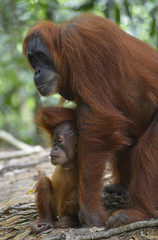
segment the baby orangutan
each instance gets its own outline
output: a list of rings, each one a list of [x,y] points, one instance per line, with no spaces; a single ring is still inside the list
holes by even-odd
[[[37,191],[36,201],[39,214],[39,219],[32,224],[32,229],[35,234],[37,234],[49,228],[53,227],[57,227],[62,228],[79,226],[78,213],[79,208],[78,205],[78,185],[79,179],[77,157],[77,132],[75,118],[75,110],[64,108],[56,108],[51,107],[47,108],[42,108],[38,117],[37,121],[40,126],[50,134],[52,142],[52,148],[50,154],[52,164],[57,165],[57,166],[51,180],[45,176],[41,177],[37,184],[36,192]]]

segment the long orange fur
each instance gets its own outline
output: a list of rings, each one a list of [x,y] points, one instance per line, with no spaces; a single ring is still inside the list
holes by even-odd
[[[90,15],[84,15],[75,18],[64,24],[59,26],[47,21],[41,22],[31,29],[24,41],[24,52],[26,56],[28,41],[35,36],[39,35],[50,50],[61,76],[58,88],[63,87],[68,94],[73,95],[77,106],[77,111],[79,131],[79,143],[78,147],[80,171],[79,194],[79,199],[81,210],[80,217],[88,226],[93,225],[103,225],[108,218],[108,214],[103,208],[101,201],[102,178],[105,164],[109,159],[113,161],[113,170],[119,184],[126,186],[129,190],[130,196],[135,203],[134,208],[122,211],[122,215],[126,218],[116,218],[112,226],[121,225],[127,223],[145,219],[152,217],[157,217],[156,208],[158,201],[157,187],[158,177],[158,152],[157,148],[158,142],[158,117],[157,113],[158,103],[158,52],[145,43],[131,36],[123,31],[114,23],[101,17]],[[131,135],[135,135],[138,141],[136,145],[129,149]]]

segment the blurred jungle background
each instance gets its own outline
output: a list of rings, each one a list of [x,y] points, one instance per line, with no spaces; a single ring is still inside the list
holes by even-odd
[[[34,122],[35,116],[37,109],[40,105],[55,105],[58,103],[60,96],[56,95],[45,98],[39,96],[35,88],[33,81],[33,74],[29,68],[22,52],[22,43],[25,36],[30,27],[34,25],[37,21],[49,19],[59,24],[79,14],[86,12],[90,12],[110,19],[120,25],[120,27],[132,35],[150,44],[156,49],[158,49],[158,0],[71,0],[0,0],[0,130],[4,130],[10,133],[20,140],[29,144],[39,144],[39,139],[36,126]],[[0,149],[5,147],[1,143]]]

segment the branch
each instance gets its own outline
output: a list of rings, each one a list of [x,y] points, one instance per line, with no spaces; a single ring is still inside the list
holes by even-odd
[[[36,210],[37,209],[35,205],[33,206],[20,206],[20,204],[16,205],[10,206],[5,209],[1,211],[0,210],[0,215],[7,214],[11,212],[9,211],[16,210],[20,211],[29,210]],[[26,204],[28,204],[27,202]]]
[[[11,218],[18,215],[22,215],[22,216],[26,215],[30,215],[37,216],[37,212],[35,209],[34,211],[24,212],[16,212],[8,216],[1,219],[0,218],[0,222],[4,222],[3,221]]]
[[[16,169],[20,169],[32,167],[37,165],[41,163],[48,162],[48,157],[44,158],[43,158],[39,160],[33,161],[30,163],[22,164],[18,163],[20,164],[11,164],[7,166],[5,166],[1,169],[0,170],[0,174],[2,174],[8,171],[10,171]]]
[[[107,239],[115,235],[119,235],[119,234],[127,232],[144,228],[157,227],[158,225],[158,219],[154,219],[147,221],[143,221],[132,223],[127,225],[112,229],[110,229],[107,231],[103,230],[103,227],[97,228],[95,233],[92,233],[94,228],[94,232],[95,231],[95,227],[93,228],[88,228],[74,229],[67,233],[68,232],[62,232],[59,234],[55,236],[50,236],[52,237],[47,238],[47,240],[56,240],[60,239],[69,240],[69,239],[74,240],[82,240],[101,239]],[[105,227],[104,228],[105,230]]]
[[[33,146],[35,147],[30,147],[30,149],[21,150],[9,152],[1,152],[0,155],[0,160],[8,160],[14,158],[19,158],[25,156],[26,156],[36,153],[43,151],[43,148],[40,146]]]
[[[143,228],[156,227],[158,226],[158,219],[154,219],[154,220],[145,221],[141,221],[133,223],[127,225],[112,229],[110,229],[107,231],[100,232],[98,233],[90,234],[82,236],[79,236],[75,239],[78,240],[82,240],[99,239],[108,238],[112,236],[127,232]]]
[[[7,131],[1,130],[0,131],[0,139],[1,139],[7,142],[17,148],[22,150],[23,149],[31,149],[33,148],[29,145],[22,142],[18,140],[13,136],[9,133],[5,132]]]
[[[20,149],[20,151],[8,152],[1,152],[0,156],[0,160],[11,159],[11,158],[15,158],[23,156],[25,156],[42,151],[44,149],[40,146],[31,146],[20,141],[15,138],[15,137],[3,130],[0,130],[0,139],[1,139],[7,142],[13,146],[19,149]]]

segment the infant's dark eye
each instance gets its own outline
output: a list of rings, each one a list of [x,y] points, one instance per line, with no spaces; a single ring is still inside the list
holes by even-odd
[[[63,140],[62,139],[58,139],[58,143],[61,144],[63,143]]]

